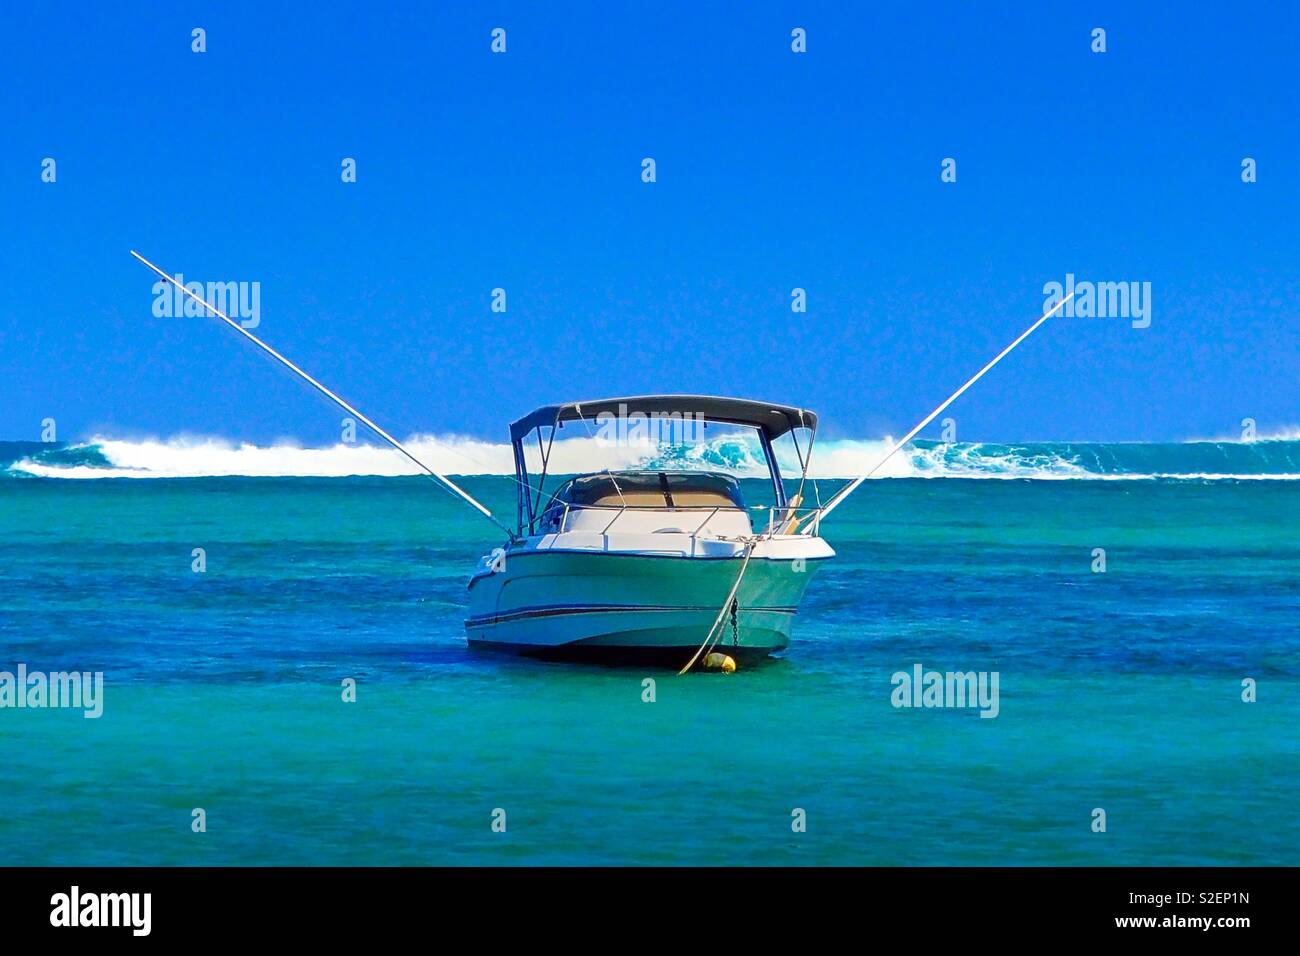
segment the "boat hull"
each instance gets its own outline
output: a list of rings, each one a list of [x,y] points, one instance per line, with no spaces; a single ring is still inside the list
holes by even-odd
[[[593,552],[530,550],[509,554],[501,571],[476,576],[471,583],[471,613],[466,622],[467,638],[472,647],[550,659],[657,664],[680,667],[689,661],[706,638],[741,570],[743,556],[701,557]],[[746,567],[737,592],[734,628],[730,613],[725,614],[716,649],[742,662],[762,658],[787,647],[800,600],[820,560],[756,555]]]

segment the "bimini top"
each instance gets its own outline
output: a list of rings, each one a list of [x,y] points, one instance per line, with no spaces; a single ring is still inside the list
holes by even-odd
[[[603,413],[618,416],[638,414],[647,416],[660,415],[693,416],[707,421],[750,426],[761,429],[771,441],[797,427],[816,428],[816,413],[795,407],[735,398],[693,395],[651,395],[578,402],[545,406],[511,424],[511,440],[518,441],[535,429],[583,419],[592,427],[596,428],[596,418]]]

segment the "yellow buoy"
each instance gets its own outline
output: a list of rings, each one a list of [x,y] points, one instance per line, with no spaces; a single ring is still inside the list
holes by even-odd
[[[735,672],[736,668],[736,662],[731,656],[718,652],[712,652],[706,656],[703,663],[706,669],[719,669],[724,673],[730,674]]]

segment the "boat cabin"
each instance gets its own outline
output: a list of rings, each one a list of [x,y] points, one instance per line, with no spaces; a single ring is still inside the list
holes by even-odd
[[[771,481],[774,514],[798,505],[816,428],[816,414],[800,408],[731,398],[669,395],[634,397],[546,406],[511,424],[511,435],[518,481],[518,521],[520,537],[580,532],[682,533],[712,537],[752,534],[753,528],[738,479],[724,472],[649,469],[598,472],[569,478],[553,492],[545,488],[550,454],[558,431],[571,421],[585,424],[572,438],[592,434],[592,426],[604,427],[608,422],[667,420],[742,426],[755,430]],[[800,490],[788,500],[773,446],[776,439],[790,434],[801,467]],[[541,466],[537,481],[532,480],[525,456],[525,440],[534,437]],[[765,504],[758,507],[764,513],[760,528],[770,520]]]
[[[538,524],[540,534],[552,534],[573,531],[603,531],[618,521],[621,530],[646,530],[656,533],[696,533],[705,530],[713,534],[749,534],[752,530],[738,480],[730,475],[704,472],[626,471],[581,475],[564,482],[552,496]],[[622,519],[625,510],[638,513]]]

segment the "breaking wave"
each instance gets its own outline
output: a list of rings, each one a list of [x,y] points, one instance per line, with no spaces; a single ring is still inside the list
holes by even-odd
[[[1177,443],[1097,443],[1043,442],[1010,444],[916,441],[892,457],[874,476],[880,478],[957,478],[1054,480],[1227,479],[1300,479],[1300,435],[1243,441],[1214,440]],[[387,446],[348,444],[311,448],[285,442],[264,446],[206,438],[127,440],[99,437],[78,444],[0,443],[0,476],[8,478],[126,478],[403,476],[420,473],[415,466]],[[556,440],[551,460],[551,474],[569,474],[613,468],[722,469],[744,477],[765,474],[758,441],[743,435],[723,435],[690,447],[608,447],[587,438]],[[510,445],[462,437],[417,435],[406,442],[415,454],[433,468],[451,475],[497,475],[514,473]],[[824,478],[849,478],[869,471],[892,444],[889,440],[825,440],[815,445],[813,475]],[[778,453],[786,474],[798,472],[796,455],[788,447]]]

